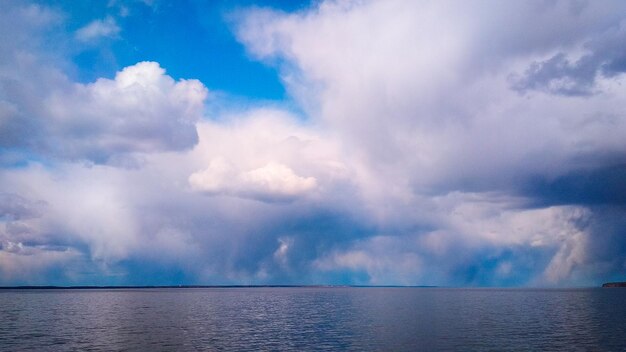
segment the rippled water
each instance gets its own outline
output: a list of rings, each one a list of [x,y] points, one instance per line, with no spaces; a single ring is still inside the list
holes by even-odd
[[[291,350],[296,351],[319,350],[379,350],[383,351],[450,350],[555,350],[626,351],[626,289],[532,290],[522,289],[357,288],[217,288],[210,289],[22,290],[0,290],[0,350],[15,351],[108,351],[115,350],[148,351]]]

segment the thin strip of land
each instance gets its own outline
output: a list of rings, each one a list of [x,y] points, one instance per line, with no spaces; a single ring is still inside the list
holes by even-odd
[[[610,283],[605,283],[601,286],[604,287],[609,287],[607,288],[616,287],[626,287],[626,282],[608,282]]]
[[[118,286],[90,286],[54,286],[44,285],[40,286],[32,285],[27,285],[25,286],[0,286],[0,290],[4,289],[19,290],[46,289],[149,289],[196,288],[330,288],[353,287],[361,287],[398,288],[434,288],[438,286],[394,286],[390,285],[384,286],[348,285],[140,285]]]

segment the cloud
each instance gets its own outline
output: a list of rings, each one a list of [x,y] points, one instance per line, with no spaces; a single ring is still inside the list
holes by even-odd
[[[46,206],[45,202],[39,201],[32,201],[24,198],[16,194],[6,193],[0,193],[0,219],[17,220],[35,218],[41,215],[42,208]]]
[[[287,202],[306,197],[323,198],[336,187],[349,179],[349,171],[343,162],[336,142],[325,136],[314,128],[297,123],[297,117],[285,111],[275,109],[263,108],[245,112],[239,116],[232,115],[225,122],[205,122],[198,125],[198,129],[202,137],[196,151],[205,164],[200,170],[196,170],[189,175],[189,184],[193,190],[209,195],[228,195],[270,202]]]
[[[197,80],[184,80],[175,81],[155,62],[143,62],[128,67],[117,73],[114,79],[102,78],[90,84],[70,83],[64,78],[53,80],[44,77],[41,88],[31,89],[28,83],[8,86],[10,78],[5,77],[7,98],[4,102],[5,109],[0,135],[7,136],[0,141],[4,148],[22,150],[48,157],[76,160],[87,160],[97,163],[122,163],[136,153],[189,149],[198,142],[195,123],[202,115],[204,101],[207,95],[207,89]]]
[[[231,194],[263,200],[289,200],[307,193],[316,187],[316,179],[312,177],[302,177],[297,175],[288,166],[277,163],[269,163],[259,168],[238,173],[223,160],[218,159],[211,162],[207,169],[192,174],[189,178],[190,185],[194,190],[218,194],[222,193]]]
[[[369,163],[382,165],[418,187],[458,187],[459,183],[482,183],[518,182],[512,175],[555,173],[565,174],[585,163],[592,163],[599,154],[616,152],[616,137],[624,133],[624,118],[610,106],[618,106],[624,99],[620,86],[624,76],[600,77],[590,89],[605,91],[591,100],[576,100],[537,94],[529,99],[510,87],[510,76],[526,70],[556,47],[572,53],[582,45],[604,41],[605,33],[620,27],[620,19],[609,11],[616,3],[605,6],[590,4],[574,9],[564,2],[546,3],[517,3],[512,6],[493,6],[488,13],[473,5],[459,8],[449,3],[425,5],[401,1],[372,1],[359,4],[347,2],[324,2],[315,10],[292,14],[258,10],[250,11],[242,22],[239,36],[253,54],[262,59],[279,58],[286,82],[311,115],[342,137],[355,153],[370,159]],[[581,26],[570,33],[554,27],[554,17],[566,28]],[[511,23],[510,31],[498,31],[499,23]],[[616,116],[612,122],[590,116]],[[537,25],[526,29],[524,17]],[[610,139],[597,138],[600,129]],[[584,121],[594,121],[581,129]],[[393,26],[388,25],[390,18],[395,18]],[[486,49],[485,42],[494,43]],[[542,10],[545,14],[535,18]]]
[[[63,279],[71,283],[91,282],[115,284],[134,282],[152,283],[177,282],[173,272],[183,272],[190,282],[215,282],[219,283],[264,282],[260,280],[298,280],[306,258],[314,256],[314,252],[303,256],[303,250],[308,251],[302,237],[321,232],[315,219],[320,217],[325,224],[343,218],[324,206],[326,194],[333,194],[335,200],[346,196],[335,191],[345,180],[344,170],[337,163],[332,144],[299,125],[293,115],[275,110],[262,109],[248,112],[239,117],[233,116],[225,122],[209,121],[198,123],[199,141],[191,150],[145,154],[141,164],[135,168],[122,168],[108,164],[92,165],[70,161],[57,162],[53,169],[36,163],[0,171],[0,183],[4,190],[13,189],[17,205],[6,204],[7,214],[14,214],[19,203],[36,204],[31,199],[46,201],[35,219],[20,218],[25,232],[13,224],[13,230],[5,236],[7,241],[37,246],[42,251],[60,247],[79,254],[91,265],[81,264],[98,276],[68,275]],[[190,176],[221,157],[236,166],[241,177],[224,180],[235,197],[209,197],[203,192],[194,192],[188,183]],[[293,239],[293,246],[297,251],[285,251],[281,258],[276,257],[277,237]],[[329,234],[338,227],[333,225],[325,229]],[[33,275],[35,282],[45,276]]]
[[[617,179],[626,156],[626,150],[619,141],[626,135],[626,116],[613,108],[624,103],[621,51],[614,49],[623,35],[623,2],[610,2],[605,4],[556,2],[517,2],[506,6],[472,3],[459,6],[450,2],[428,4],[401,1],[323,2],[311,9],[290,14],[266,9],[253,9],[242,15],[238,35],[253,56],[279,67],[289,88],[314,122],[338,136],[351,159],[348,163],[361,200],[389,239],[405,243],[402,228],[435,228],[465,244],[471,253],[496,252],[508,248],[515,253],[537,252],[535,259],[516,280],[555,282],[582,279],[578,274],[604,258],[589,255],[588,237],[604,236],[590,228],[579,228],[576,222],[556,215],[549,230],[526,226],[520,232],[508,228],[530,210],[539,207],[534,216],[554,213],[553,206],[571,205],[595,222],[595,203],[619,205],[623,190],[613,182],[601,183]],[[492,226],[492,217],[460,220],[437,206],[441,199],[452,201],[454,212],[464,209],[465,198],[447,197],[454,194],[477,195],[492,211],[510,213],[489,238],[469,225]],[[458,267],[476,268],[475,272],[449,267],[439,275],[455,281],[479,276],[498,277],[472,256]],[[561,247],[554,244],[535,247],[527,238],[552,231],[563,234]],[[356,260],[368,268],[363,258],[385,258],[387,253],[370,254],[355,242]],[[513,205],[494,199],[490,194],[501,194],[522,200]],[[505,266],[516,267],[517,261],[507,257]],[[446,247],[445,241],[433,240],[439,250]],[[435,238],[427,230],[416,237]],[[503,243],[502,237],[516,240]],[[456,262],[448,255],[446,261]]]
[[[125,68],[116,74],[115,79],[100,79],[93,83],[85,85],[75,84],[68,90],[51,92],[43,105],[53,123],[46,128],[49,133],[46,149],[54,154],[69,158],[85,158],[98,163],[108,162],[112,157],[135,152],[150,152],[170,150],[183,150],[191,147],[197,143],[197,135],[194,124],[202,115],[204,101],[207,95],[207,89],[197,80],[187,80],[173,81],[156,62],[143,62]]]
[[[88,83],[73,82],[61,68],[66,64],[43,45],[45,32],[61,20],[43,7],[9,7],[18,29],[15,42],[1,40],[0,83],[0,232],[1,282],[20,282],[20,266],[31,282],[45,283],[48,276],[69,283],[147,284],[186,283],[287,283],[485,285],[595,285],[601,280],[618,279],[625,267],[623,170],[626,162],[626,118],[621,108],[626,102],[621,51],[616,49],[623,36],[624,2],[562,2],[467,3],[390,1],[323,1],[295,13],[256,8],[241,11],[235,25],[238,37],[253,57],[277,67],[299,112],[260,103],[239,109],[221,108],[208,117],[205,108],[209,92],[198,80],[174,80],[157,62],[144,62],[121,69],[115,76]]]
[[[585,223],[594,217],[592,212],[582,207],[566,206],[531,209],[520,207],[519,200],[475,194],[454,193],[431,200],[422,211],[430,211],[426,218],[430,220],[433,229],[393,232],[356,240],[347,246],[335,248],[315,260],[313,264],[315,268],[328,273],[340,273],[347,270],[357,273],[352,279],[352,284],[387,284],[400,283],[408,285],[499,285],[523,282],[527,285],[554,285],[572,278],[572,274],[592,261],[586,244],[594,234]]]
[[[0,50],[3,54],[0,60],[0,145],[3,149],[1,160],[5,164],[14,165],[29,159],[64,159],[126,165],[136,164],[136,153],[190,149],[197,141],[195,123],[203,116],[204,102],[209,92],[198,80],[173,80],[156,62],[141,62],[123,69],[116,73],[114,78],[102,78],[90,83],[73,82],[60,68],[68,67],[69,49],[58,45],[51,49],[49,42],[65,38],[69,40],[67,34],[62,32],[63,15],[46,7],[5,1],[1,15],[4,32],[13,34],[0,38]],[[14,37],[11,41],[4,38]]]
[[[423,269],[423,263],[418,253],[413,249],[408,250],[400,248],[406,246],[405,241],[399,241],[392,236],[378,236],[366,240],[357,242],[349,250],[331,252],[326,256],[316,260],[312,265],[317,269],[323,271],[338,271],[347,270],[353,272],[351,284],[398,285],[418,285],[423,282],[420,273]]]
[[[22,243],[2,242],[0,245],[0,280],[17,285],[24,285],[39,284],[42,282],[63,284],[65,275],[58,275],[58,272],[66,271],[68,273],[72,271],[65,268],[81,265],[80,257],[80,253],[72,250],[60,250],[32,247],[26,247]]]
[[[580,49],[567,52],[559,52],[546,60],[534,62],[526,70],[522,77],[514,77],[513,88],[523,92],[531,90],[541,90],[552,94],[573,95],[589,95],[598,93],[597,81],[598,77],[613,77],[626,71],[626,55],[617,48],[626,37],[626,27],[623,22],[619,23],[609,27],[606,31],[598,33],[594,38],[582,43]]]
[[[121,30],[119,26],[116,23],[115,19],[111,17],[107,17],[101,20],[94,20],[88,24],[82,27],[77,30],[75,35],[78,40],[84,42],[92,42],[98,40],[102,38],[109,38],[116,37]]]
[[[49,209],[45,201],[28,199],[19,195],[10,193],[0,193],[0,281],[24,285],[50,280],[63,279],[67,273],[57,274],[65,266],[72,266],[82,261],[82,256],[80,251],[62,244],[55,244],[45,239],[40,232],[46,227],[41,225],[41,219]]]

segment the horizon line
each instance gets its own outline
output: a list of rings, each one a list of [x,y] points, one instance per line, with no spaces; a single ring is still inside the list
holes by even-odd
[[[400,288],[404,287],[408,288],[412,287],[417,288],[433,288],[442,286],[422,285],[343,285],[321,284],[254,284],[250,285],[238,284],[226,284],[224,285],[66,285],[27,285],[5,286],[0,286],[0,289],[121,289],[144,288],[296,288],[300,287],[321,288],[362,287]]]
[[[500,286],[448,286],[426,285],[343,285],[321,284],[293,284],[243,285],[70,285],[66,286],[60,285],[27,285],[5,286],[0,286],[0,290],[8,290],[12,289],[17,290],[42,289],[138,289],[154,289],[173,288],[177,289],[200,288],[298,288],[439,288],[462,289],[571,289],[594,288],[601,288],[605,285],[614,283],[605,283],[597,286],[549,287],[517,286],[504,287]]]

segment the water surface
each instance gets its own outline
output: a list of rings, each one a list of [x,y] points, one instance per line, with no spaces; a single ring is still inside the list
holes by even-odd
[[[396,351],[505,350],[626,351],[626,289],[583,289],[561,290],[508,289],[373,288],[302,288],[196,288],[174,289],[30,290],[0,290],[0,350],[13,351],[212,351],[231,350],[314,351],[339,350]]]

